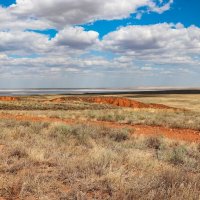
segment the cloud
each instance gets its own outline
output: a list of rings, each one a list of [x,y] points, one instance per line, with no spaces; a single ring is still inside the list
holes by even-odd
[[[26,20],[31,18],[38,19],[48,22],[49,24],[58,28],[62,28],[67,25],[74,25],[87,23],[96,21],[97,20],[108,20],[128,18],[132,13],[137,13],[139,8],[143,8],[145,7],[148,12],[154,12],[161,13],[169,9],[174,0],[170,0],[166,3],[160,5],[159,1],[151,0],[104,0],[56,0],[17,0],[15,4],[6,9],[7,11],[14,16],[16,16],[20,19]]]
[[[22,18],[17,15],[11,13],[9,9],[10,8],[4,8],[0,6],[0,30],[18,30],[35,29],[41,30],[53,27],[47,22],[47,21],[39,19],[31,18],[31,17],[29,14],[26,18]]]
[[[67,27],[60,31],[56,36],[56,37],[50,40],[47,35],[29,31],[17,31],[19,30],[11,31],[0,31],[0,52],[10,55],[14,54],[15,55],[26,56],[32,54],[37,54],[41,56],[48,56],[48,54],[53,55],[51,54],[58,55],[62,55],[66,57],[66,55],[77,55],[77,57],[81,53],[86,53],[84,50],[91,48],[94,44],[95,45],[99,44],[98,33],[94,31],[86,31],[81,27]]]
[[[34,53],[39,53],[47,51],[49,46],[48,37],[45,36],[41,34],[31,32],[15,31],[9,32],[11,31],[1,31],[0,34],[0,52],[3,52],[9,54],[20,54],[24,55]]]
[[[170,9],[174,0],[86,0],[17,0],[17,3],[7,8],[0,7],[0,77],[29,77],[30,80],[34,77],[46,77],[50,82],[50,78],[60,77],[57,80],[65,75],[80,74],[88,77],[92,74],[112,74],[112,77],[118,77],[117,85],[121,76],[129,76],[129,82],[138,75],[139,79],[141,75],[148,76],[166,76],[175,74],[199,72],[198,67],[200,64],[200,28],[195,26],[185,27],[181,24],[172,24],[166,23],[150,25],[132,25],[118,28],[117,30],[109,33],[100,40],[99,33],[95,31],[87,31],[79,25],[100,20],[108,20],[128,18],[131,14],[135,14],[139,20],[144,13],[156,12],[160,14]],[[57,29],[57,35],[53,38],[49,39],[48,35],[32,32],[28,29],[44,30],[49,28],[53,28]]]
[[[136,26],[132,26],[122,27],[116,31],[110,33],[104,37],[101,45],[104,50],[110,51],[119,55],[123,55],[130,56],[134,59],[150,61],[154,61],[160,63],[164,62],[173,63],[189,63],[186,61],[192,62],[194,61],[193,56],[199,53],[200,49],[200,28],[193,26],[186,28],[181,24],[174,25],[174,24],[163,23],[161,24],[142,26],[140,25]]]
[[[99,34],[97,32],[93,31],[83,31],[85,30],[81,27],[67,27],[60,31],[57,35],[53,40],[54,44],[60,46],[65,46],[74,49],[84,49],[93,45],[97,43],[98,41]]]
[[[158,4],[154,2],[151,2],[149,3],[150,11],[159,13],[160,14],[161,14],[166,11],[170,9],[171,5],[173,4],[173,0],[169,0],[168,2],[163,4],[163,1],[161,0],[159,0],[159,2],[161,5],[162,6],[158,6]]]
[[[5,68],[5,71],[13,71],[10,75],[23,76],[23,74],[33,74],[34,70],[36,76],[54,76],[55,74],[76,73],[86,73],[93,72],[103,73],[110,72],[115,74],[120,73],[145,73],[155,72],[164,74],[164,70],[161,66],[168,64],[168,74],[174,73],[176,68],[180,68],[185,69],[189,67],[193,68],[200,64],[199,52],[200,48],[200,28],[193,26],[186,28],[181,24],[170,24],[165,23],[156,25],[142,26],[132,26],[122,27],[115,31],[108,34],[101,40],[98,39],[98,33],[94,31],[86,31],[81,27],[67,27],[57,33],[55,38],[49,40],[48,36],[33,32],[15,31],[0,31],[0,63],[1,69]],[[98,53],[94,53],[90,50],[96,50]],[[35,58],[32,54],[38,54]],[[113,56],[104,56],[111,54]],[[154,68],[159,65],[160,67]],[[15,56],[20,55],[19,57]]]

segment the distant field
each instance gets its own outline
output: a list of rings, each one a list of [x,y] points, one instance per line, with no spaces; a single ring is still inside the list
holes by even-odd
[[[157,95],[159,94],[151,95],[140,95],[134,94],[136,95],[124,95],[133,98],[139,101],[141,101],[147,103],[158,103],[167,105],[179,108],[183,108],[191,110],[200,112],[200,94],[163,94]]]
[[[103,96],[88,95],[82,96],[49,95],[43,96],[28,96],[0,99],[0,199],[52,199],[111,199],[115,200],[122,199],[153,199],[168,199],[172,200],[183,199],[200,200],[200,94],[124,94],[123,95]]]

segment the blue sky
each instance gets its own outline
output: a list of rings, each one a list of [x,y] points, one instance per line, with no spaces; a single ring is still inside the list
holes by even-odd
[[[171,23],[181,23],[183,24],[187,27],[191,25],[195,25],[199,27],[200,27],[199,13],[200,9],[200,1],[198,0],[175,0],[170,10],[165,12],[161,15],[157,13],[153,13],[149,14],[148,13],[144,14],[140,20],[139,20],[135,18],[136,14],[134,14],[130,17],[126,19],[116,20],[106,21],[108,20],[100,20],[93,23],[86,24],[82,25],[86,30],[94,30],[100,33],[100,37],[102,37],[108,33],[115,30],[119,27],[122,26],[126,26],[127,24],[138,25],[146,25],[160,23],[166,22]],[[14,0],[0,0],[0,5],[7,7],[10,5],[14,4],[17,2]],[[55,30],[49,29],[51,30],[40,31],[42,30],[35,30],[51,36],[52,37],[56,36],[55,35],[56,30]]]
[[[0,4],[5,7],[7,7],[11,5],[12,4],[16,3],[16,1],[14,0],[0,0]]]
[[[185,25],[187,27],[193,25],[200,27],[200,21],[199,17],[200,7],[200,1],[196,0],[175,0],[170,10],[165,12],[161,15],[157,13],[145,14],[144,14],[140,20],[139,20],[135,18],[136,14],[133,14],[131,18],[120,20],[108,21],[104,20],[102,21],[98,21],[92,24],[84,25],[85,29],[88,30],[95,30],[99,32],[101,37],[110,32],[115,30],[119,27],[122,26],[126,26],[127,24],[138,25],[148,25],[152,24],[168,22],[169,23],[181,23]]]
[[[46,1],[34,0],[28,0],[24,1],[20,0],[0,0],[0,88],[11,87],[125,87],[148,86],[196,87],[200,86],[200,82],[197,78],[200,74],[200,22],[199,17],[200,1],[196,0],[125,0],[122,5],[121,0],[100,1],[72,0],[61,0],[57,1],[51,0]]]

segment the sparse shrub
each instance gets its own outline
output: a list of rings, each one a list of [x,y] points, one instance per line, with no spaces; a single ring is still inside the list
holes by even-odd
[[[87,145],[88,143],[88,141],[92,134],[94,130],[94,129],[91,128],[91,127],[83,125],[78,125],[76,126],[72,126],[72,129],[70,131],[70,135],[71,135],[77,140],[79,145],[82,144],[83,144]]]
[[[199,189],[194,189],[200,186],[200,182],[198,179],[198,175],[197,177],[193,177],[186,173],[182,170],[164,170],[164,171],[160,173],[160,175],[158,179],[158,187],[156,193],[156,199],[199,199]]]
[[[9,167],[7,167],[9,168],[5,171],[12,174],[17,174],[17,172],[21,171],[25,166],[25,162],[20,162],[22,163],[15,163]]]
[[[125,115],[120,114],[116,114],[115,117],[116,122],[117,121],[121,121],[125,120],[126,116],[125,118]]]
[[[79,144],[88,144],[89,139],[90,139],[95,129],[92,127],[87,126],[83,125],[78,125],[70,126],[61,125],[57,126],[53,129],[50,132],[50,137],[57,138],[59,138],[60,142],[61,140],[65,142],[66,142],[66,139],[75,139],[78,145]]]
[[[89,111],[88,116],[92,119],[96,118],[96,114],[94,112],[90,112]]]
[[[50,130],[51,135],[55,136],[60,134],[63,135],[68,135],[70,128],[69,126],[65,125],[59,125],[57,126],[56,126]]]
[[[13,149],[10,153],[8,157],[15,157],[19,159],[24,158],[28,156],[27,152],[23,149],[15,148],[17,149]]]
[[[42,125],[42,128],[46,129],[44,128],[49,128],[50,124],[49,122],[44,122],[40,125]]]
[[[19,126],[20,127],[15,127],[13,132],[12,133],[12,139],[16,140],[20,140],[24,137],[28,135],[28,134],[31,129],[27,127]]]
[[[48,116],[51,118],[60,118],[60,116],[58,114],[54,113]]]
[[[170,158],[169,160],[172,164],[177,165],[183,164],[185,160],[186,152],[187,152],[184,146],[177,146],[179,147],[174,147],[171,153]]]
[[[60,144],[61,143],[66,143],[69,138],[69,131],[71,128],[71,127],[64,125],[57,125],[57,126],[50,128],[48,135],[49,135],[50,139],[54,139],[56,142]]]
[[[199,152],[200,154],[200,144],[198,144],[197,149]]]
[[[109,137],[113,140],[117,142],[121,142],[129,139],[129,134],[127,130],[111,130],[110,135],[109,133]]]
[[[41,131],[41,130],[49,127],[49,123],[47,122],[36,122],[38,123],[32,123],[31,128],[31,129],[35,134],[39,134]]]
[[[159,150],[161,148],[162,142],[160,138],[156,137],[149,137],[148,139],[147,137],[146,144],[148,148],[151,148],[157,150]]]
[[[113,115],[111,114],[106,115],[105,113],[105,115],[97,116],[97,119],[101,121],[115,121]]]
[[[19,125],[26,127],[30,127],[31,126],[31,122],[27,121],[21,121],[20,120]]]
[[[12,127],[16,126],[16,121],[15,120],[7,119],[5,120],[4,121],[4,122],[2,126],[8,128],[12,128]]]

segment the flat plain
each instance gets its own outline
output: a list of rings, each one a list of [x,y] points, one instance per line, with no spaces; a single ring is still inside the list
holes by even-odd
[[[25,199],[29,200],[46,199],[50,200],[65,199],[122,199],[126,200],[139,199],[147,200],[168,199],[172,200],[183,199],[200,200],[200,94],[125,94],[123,95],[85,95],[77,96],[57,95],[9,97],[0,97],[0,200],[15,199]]]

